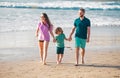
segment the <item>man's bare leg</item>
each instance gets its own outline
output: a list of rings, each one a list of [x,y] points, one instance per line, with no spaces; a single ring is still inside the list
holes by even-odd
[[[79,48],[77,46],[76,51],[76,65],[74,66],[78,66],[79,62]]]
[[[83,65],[84,63],[84,62],[85,50],[84,48],[81,48],[81,61]]]

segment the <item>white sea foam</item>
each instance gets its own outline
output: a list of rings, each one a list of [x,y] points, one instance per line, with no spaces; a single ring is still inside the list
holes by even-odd
[[[100,2],[86,1],[54,1],[52,2],[35,3],[23,3],[9,2],[0,2],[0,7],[11,8],[30,8],[45,9],[70,9],[75,10],[80,8],[81,7],[91,10],[120,10],[120,2],[113,2],[115,1],[109,2]]]

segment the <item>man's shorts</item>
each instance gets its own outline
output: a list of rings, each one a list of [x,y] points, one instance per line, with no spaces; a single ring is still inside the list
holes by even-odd
[[[57,54],[64,54],[64,47],[57,47]]]
[[[75,37],[75,47],[78,48],[76,47],[85,48],[86,44],[86,39],[82,39],[82,38]]]

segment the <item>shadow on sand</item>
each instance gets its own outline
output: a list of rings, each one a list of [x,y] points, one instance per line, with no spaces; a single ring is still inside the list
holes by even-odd
[[[120,70],[120,65],[111,65],[99,64],[79,64],[81,65],[77,65],[80,66],[91,67],[104,68],[116,68],[116,69]]]
[[[113,65],[101,64],[80,64],[77,66],[75,67],[81,67],[79,66],[86,67],[90,67],[103,68],[115,68],[119,70],[120,70],[120,65]],[[70,66],[74,66],[74,64],[72,63],[63,63],[58,65]],[[51,64],[56,64],[56,62],[49,62],[48,66],[49,64],[51,67]]]

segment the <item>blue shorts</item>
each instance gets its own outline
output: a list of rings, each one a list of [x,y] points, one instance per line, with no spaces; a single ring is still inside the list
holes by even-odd
[[[75,46],[76,48],[80,47],[81,48],[85,48],[86,44],[86,39],[82,39],[82,38],[75,37]]]
[[[64,54],[64,47],[57,47],[57,54]]]

